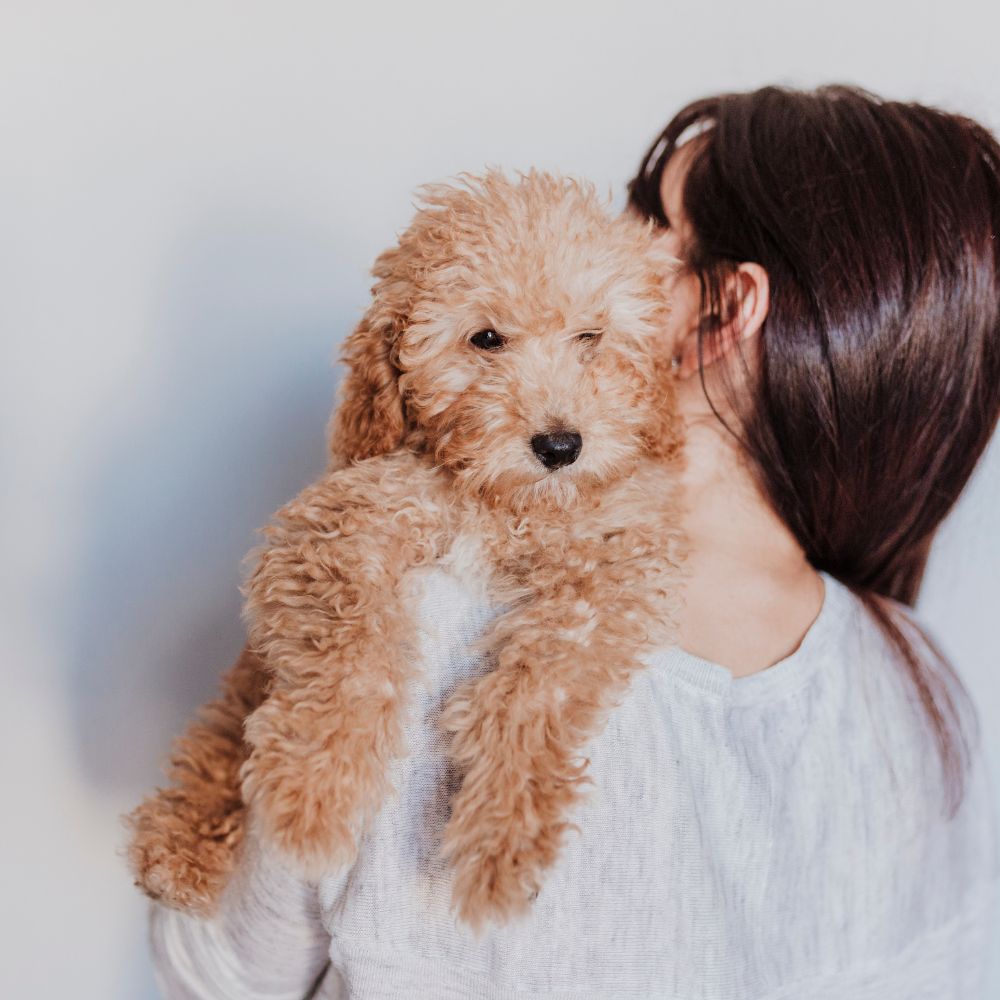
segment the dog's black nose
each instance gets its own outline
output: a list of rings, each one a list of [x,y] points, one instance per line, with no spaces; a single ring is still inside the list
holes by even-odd
[[[555,433],[535,435],[531,440],[532,449],[543,464],[548,468],[553,469],[572,464],[577,458],[580,452],[582,444],[582,436],[575,432],[559,432]]]

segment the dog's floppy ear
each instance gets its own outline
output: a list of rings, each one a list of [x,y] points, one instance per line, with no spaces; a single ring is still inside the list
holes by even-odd
[[[378,279],[372,289],[373,301],[359,323],[342,344],[339,358],[348,370],[339,386],[337,405],[328,425],[328,447],[333,464],[337,466],[387,453],[402,444],[406,423],[405,407],[399,391],[394,349],[407,320],[412,282],[408,279],[406,264],[409,255],[401,246],[384,251],[377,259],[372,272]]]

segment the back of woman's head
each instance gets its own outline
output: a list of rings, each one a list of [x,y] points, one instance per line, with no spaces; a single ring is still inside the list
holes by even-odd
[[[693,234],[683,258],[702,280],[704,318],[698,339],[718,336],[728,278],[739,262],[755,261],[769,273],[770,303],[753,366],[753,392],[729,402],[739,415],[738,434],[764,495],[796,536],[812,564],[844,582],[862,597],[903,656],[938,736],[948,773],[962,770],[956,710],[943,683],[916,653],[888,599],[914,604],[934,533],[959,496],[994,430],[1000,411],[1000,155],[1000,146],[985,128],[966,118],[915,104],[883,101],[854,87],[824,87],[810,93],[771,87],[753,92],[708,98],[682,109],[653,144],[629,187],[631,207],[666,224],[660,193],[662,171],[680,142],[694,134],[697,145],[683,186],[683,208]]]

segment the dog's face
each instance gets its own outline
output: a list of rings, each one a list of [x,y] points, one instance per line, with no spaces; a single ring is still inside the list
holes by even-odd
[[[611,217],[589,185],[533,171],[516,182],[492,171],[461,186],[426,187],[423,206],[396,246],[377,258],[373,305],[343,347],[349,371],[331,429],[331,446],[347,458],[365,458],[404,444],[422,451],[453,472],[460,490],[518,510],[540,504],[563,506],[630,473],[641,456],[668,456],[679,444],[664,330],[664,270],[670,266],[648,225],[630,216]]]

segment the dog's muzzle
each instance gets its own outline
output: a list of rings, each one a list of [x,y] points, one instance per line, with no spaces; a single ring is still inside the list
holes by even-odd
[[[560,432],[535,435],[531,440],[532,449],[541,462],[549,469],[554,469],[572,464],[580,454],[582,443],[582,436],[575,432]]]

